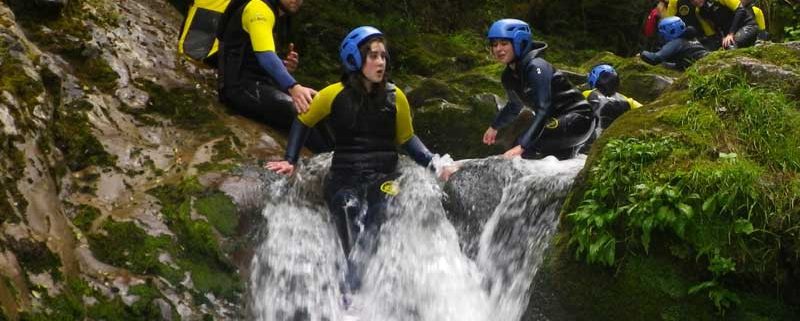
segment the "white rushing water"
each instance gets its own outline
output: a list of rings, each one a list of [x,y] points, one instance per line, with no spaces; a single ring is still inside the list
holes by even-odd
[[[504,187],[488,187],[503,193],[499,204],[492,213],[484,213],[488,218],[479,237],[477,257],[471,260],[461,250],[456,230],[448,220],[442,202],[444,196],[440,184],[430,172],[406,160],[401,161],[400,192],[389,204],[386,221],[379,232],[375,253],[365,253],[357,247],[350,258],[361,271],[361,288],[351,294],[343,287],[347,264],[327,208],[322,201],[322,181],[330,161],[329,154],[312,158],[293,179],[274,182],[263,213],[266,223],[252,261],[249,288],[249,318],[258,321],[308,320],[319,321],[373,320],[390,321],[460,321],[519,320],[526,309],[532,281],[557,222],[559,208],[575,176],[584,164],[585,157],[560,162],[554,158],[512,161]],[[494,166],[500,159],[471,160],[482,166]]]

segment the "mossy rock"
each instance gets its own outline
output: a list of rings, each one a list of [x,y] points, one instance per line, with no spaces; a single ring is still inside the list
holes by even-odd
[[[798,244],[795,229],[800,228],[793,218],[799,215],[796,181],[800,175],[800,112],[793,88],[756,75],[763,70],[796,70],[796,59],[785,54],[787,49],[778,45],[713,54],[701,60],[653,103],[626,113],[614,122],[594,144],[584,168],[564,205],[557,247],[549,258],[548,274],[568,311],[574,310],[578,319],[611,320],[647,319],[658,320],[702,319],[749,320],[791,320],[799,318],[796,306],[800,302]],[[678,298],[663,295],[656,289],[642,290],[624,285],[647,286],[647,282],[668,276],[680,281],[684,294]],[[651,275],[647,270],[633,267],[663,262],[676,270]],[[642,314],[633,316],[612,307],[619,306],[624,298],[629,309]],[[766,302],[770,309],[760,309],[755,302]],[[587,293],[588,297],[577,293],[578,287]],[[638,278],[638,282],[626,282],[629,277]],[[746,60],[753,68],[741,67]]]

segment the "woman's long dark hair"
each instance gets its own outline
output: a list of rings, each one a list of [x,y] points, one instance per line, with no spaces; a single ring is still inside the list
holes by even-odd
[[[364,84],[366,83],[366,78],[361,70],[361,69],[355,71],[342,73],[341,82],[347,87],[351,87],[366,97],[369,92],[370,96],[378,95],[382,96],[386,94],[384,89],[389,78],[389,59],[387,55],[386,64],[382,81],[378,83],[373,83],[371,90],[368,91]],[[381,36],[376,36],[365,41],[359,48],[359,52],[361,57],[362,65],[366,63],[367,57],[372,43],[379,41],[387,46],[386,40]]]

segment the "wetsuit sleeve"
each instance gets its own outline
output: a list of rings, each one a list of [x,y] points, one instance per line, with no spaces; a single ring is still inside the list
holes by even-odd
[[[587,98],[588,100],[589,96],[593,90],[586,90],[582,92],[583,95],[586,100]]]
[[[433,157],[433,155],[424,144],[416,135],[412,135],[412,137],[405,142],[402,146],[407,153],[413,158],[415,162],[424,167],[427,167]]]
[[[550,64],[541,59],[534,59],[526,67],[526,74],[528,87],[525,90],[525,94],[533,106],[535,111],[534,119],[530,127],[526,131],[518,140],[518,144],[525,149],[529,149],[537,141],[541,134],[548,118],[551,117],[552,111],[551,82],[553,77],[554,71]]]
[[[678,53],[681,47],[681,39],[675,39],[665,44],[658,52],[642,51],[640,55],[643,61],[649,64],[654,65],[661,63],[667,60],[671,57]]]
[[[259,52],[255,54],[260,66],[272,76],[278,84],[279,88],[285,91],[287,90],[297,83],[295,79],[290,75],[281,60],[273,50],[268,52]]]
[[[507,103],[497,114],[491,125],[491,127],[495,129],[499,129],[504,127],[511,123],[519,114],[522,109],[523,105],[519,102],[511,98],[512,96],[510,90],[506,90],[507,92],[507,96],[509,99]]]
[[[414,133],[412,124],[412,120],[409,103],[404,93],[398,88],[395,89],[396,99],[396,127],[395,144],[400,145],[405,144],[410,138],[414,137]]]
[[[271,76],[275,79],[282,90],[286,90],[296,83],[295,79],[291,76],[281,60],[277,55],[275,51],[275,45],[272,33],[275,25],[275,17],[271,9],[263,1],[251,1],[246,6],[243,12],[242,19],[242,24],[243,28],[250,36],[252,46],[260,66]]]
[[[745,7],[741,5],[734,10],[734,15],[730,27],[728,31],[729,34],[733,34],[742,27],[742,25],[745,21],[748,15]]]
[[[288,139],[285,155],[284,159],[292,164],[296,164],[299,158],[300,153],[301,149],[308,137],[310,133],[310,127],[305,125],[300,120],[296,118],[293,123],[289,134]]]
[[[301,123],[309,127],[315,126],[318,122],[326,117],[330,114],[332,105],[335,98],[343,89],[345,87],[340,83],[336,83],[328,86],[319,92],[313,99],[309,107],[309,110],[305,113],[298,115],[298,118]]]

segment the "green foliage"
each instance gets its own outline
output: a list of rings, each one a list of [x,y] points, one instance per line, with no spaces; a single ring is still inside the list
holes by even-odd
[[[617,240],[638,236],[646,250],[649,246],[650,234],[654,228],[660,228],[674,224],[682,230],[685,228],[685,219],[675,214],[685,212],[679,208],[676,212],[669,204],[677,198],[677,193],[672,186],[664,186],[652,187],[638,182],[646,180],[641,175],[643,167],[668,154],[675,143],[674,139],[642,140],[630,138],[625,140],[611,140],[604,149],[598,165],[591,167],[590,187],[584,194],[584,200],[576,211],[566,215],[574,225],[570,239],[570,244],[577,244],[576,256],[585,257],[589,263],[597,262],[612,266],[615,262]],[[630,216],[627,231],[631,235],[617,238],[614,231],[623,216]],[[653,208],[659,211],[655,216],[648,215]]]

